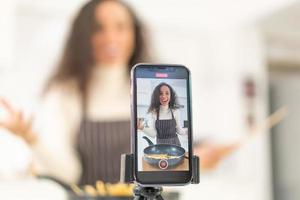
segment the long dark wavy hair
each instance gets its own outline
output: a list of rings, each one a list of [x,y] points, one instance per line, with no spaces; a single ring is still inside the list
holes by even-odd
[[[166,86],[168,87],[170,91],[170,95],[169,108],[172,109],[176,109],[180,108],[176,92],[174,90],[170,85],[164,82],[163,82],[158,85],[157,85],[153,91],[151,98],[151,103],[148,110],[148,113],[153,112],[158,113],[161,104],[160,103],[160,90],[162,86]]]
[[[81,97],[83,109],[85,109],[87,101],[89,82],[93,68],[95,65],[95,60],[92,54],[91,36],[95,33],[99,26],[95,19],[95,11],[97,6],[101,3],[107,1],[113,1],[118,3],[125,7],[132,18],[135,38],[134,50],[127,64],[128,68],[128,76],[129,78],[129,73],[133,65],[140,62],[148,62],[148,56],[146,50],[146,44],[143,29],[141,23],[131,8],[123,2],[119,0],[91,0],[83,6],[75,18],[61,59],[55,72],[50,78],[47,83],[44,92],[45,94],[52,86],[56,85],[63,84],[70,80],[75,80],[79,92]]]

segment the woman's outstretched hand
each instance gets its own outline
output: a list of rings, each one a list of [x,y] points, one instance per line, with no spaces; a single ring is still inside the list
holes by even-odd
[[[141,119],[137,119],[137,129],[142,130],[144,129],[143,120]]]
[[[37,138],[36,134],[33,133],[32,128],[33,117],[27,118],[27,120],[24,116],[24,112],[17,110],[11,106],[11,104],[4,99],[0,97],[0,107],[1,107],[8,113],[8,117],[5,119],[1,119],[0,122],[0,127],[8,130],[12,133],[22,138],[29,144],[33,144],[36,142]]]
[[[200,164],[201,169],[206,170],[211,170],[217,167],[219,163],[231,153],[238,148],[239,145],[235,143],[229,144],[219,144],[209,143],[206,143],[198,145],[194,148],[194,153],[198,156],[199,156],[201,161]]]

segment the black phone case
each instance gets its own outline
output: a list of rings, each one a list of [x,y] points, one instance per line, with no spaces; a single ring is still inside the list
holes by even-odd
[[[192,126],[191,99],[190,76],[190,71],[186,67],[182,65],[166,64],[147,64],[141,63],[143,64],[138,64],[133,67],[131,71],[131,119],[131,123],[132,141],[131,140],[132,146],[132,161],[133,163],[129,165],[132,166],[133,172],[132,174],[127,174],[133,180],[140,184],[145,185],[185,185],[193,182],[195,178],[193,178],[194,173],[198,174],[192,170],[195,163],[197,159],[192,157],[193,154],[192,149]],[[136,82],[135,71],[140,67],[144,68],[167,67],[183,67],[187,70],[188,74],[188,83],[187,87],[189,104],[189,118],[190,124],[186,120],[183,126],[189,126],[189,153],[190,157],[189,162],[189,173],[190,181],[185,182],[178,180],[171,182],[164,182],[163,180],[151,182],[142,180],[138,178],[137,164],[137,149],[136,151],[137,143],[136,131],[137,118],[136,114],[137,110],[136,105]],[[132,162],[127,160],[126,162]],[[146,173],[151,173],[150,171]],[[124,171],[123,174],[126,174]],[[195,170],[198,171],[200,170]]]

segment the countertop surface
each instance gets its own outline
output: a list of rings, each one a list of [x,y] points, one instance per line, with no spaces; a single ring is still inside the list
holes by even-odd
[[[182,171],[190,169],[188,167],[188,159],[186,158],[184,158],[182,163],[177,166],[171,169],[174,171]],[[143,159],[142,164],[144,170],[147,171],[160,171],[162,170],[149,164]]]

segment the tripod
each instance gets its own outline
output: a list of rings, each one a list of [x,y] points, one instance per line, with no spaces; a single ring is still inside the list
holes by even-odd
[[[147,187],[146,187],[138,185],[134,187],[134,196],[135,196],[134,200],[163,200],[161,194],[163,190],[163,188],[159,186]],[[133,154],[123,154],[121,158],[121,176],[120,178],[121,182],[129,183],[133,183],[135,181],[134,179],[133,172],[134,174],[133,168],[134,164],[133,159]],[[193,184],[197,184],[200,182],[199,177],[199,159],[197,156],[193,156],[192,159],[192,179],[191,183]]]
[[[134,189],[134,193],[135,197],[134,200],[163,200],[162,196],[161,195],[162,189],[163,191],[162,187],[144,187],[137,185]]]

